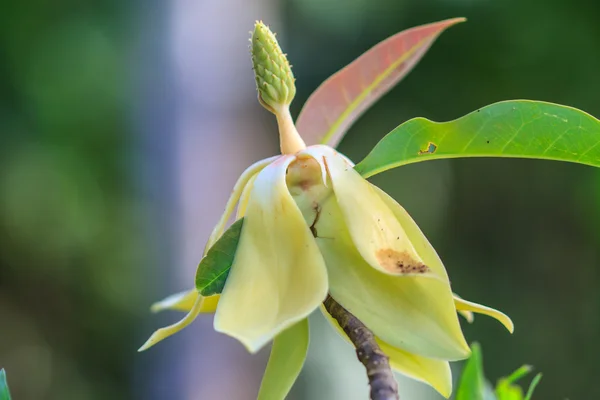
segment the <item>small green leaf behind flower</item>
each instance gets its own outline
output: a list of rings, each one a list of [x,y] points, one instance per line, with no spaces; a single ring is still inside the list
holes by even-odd
[[[472,354],[471,355],[465,366],[461,376],[459,386],[456,395],[456,400],[487,400],[491,398],[485,395],[487,391],[489,394],[488,383],[486,382],[483,370],[483,362],[480,345],[475,342],[471,347]]]
[[[205,257],[200,262],[195,277],[196,288],[202,296],[211,296],[222,292],[234,259],[243,224],[243,217],[229,227],[221,237],[208,251]]]
[[[523,396],[523,389],[519,386],[515,385],[516,382],[531,372],[533,368],[528,365],[524,365],[505,378],[501,378],[498,382],[495,391],[498,400],[531,400],[532,395],[542,376],[539,372],[533,379],[525,396]]]
[[[9,390],[6,379],[6,374],[4,369],[0,369],[0,400],[11,400],[11,398]]]
[[[460,378],[456,396],[456,400],[531,400],[534,391],[542,376],[541,372],[533,378],[525,396],[521,387],[514,384],[519,380],[528,374],[532,371],[532,367],[528,365],[524,365],[507,377],[500,379],[497,384],[494,390],[491,385],[485,378],[483,367],[483,360],[481,348],[476,342],[471,346],[472,354],[467,362]]]

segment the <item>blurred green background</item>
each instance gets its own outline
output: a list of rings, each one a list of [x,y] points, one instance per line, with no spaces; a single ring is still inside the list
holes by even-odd
[[[169,17],[169,3],[78,0],[9,2],[0,5],[0,367],[6,368],[14,399],[82,399],[180,398],[155,394],[152,386],[170,386],[172,377],[155,373],[152,365],[172,362],[160,348],[141,365],[136,350],[159,321],[147,313],[149,303],[168,293],[169,271],[167,260],[178,239],[171,222],[177,167],[167,119],[178,103],[156,89],[157,82],[140,75],[169,55],[168,27],[177,21]],[[399,200],[421,226],[445,262],[455,291],[464,297],[500,309],[512,317],[517,328],[512,338],[497,322],[482,316],[465,329],[468,339],[482,342],[487,376],[497,378],[528,362],[545,374],[535,399],[600,399],[597,381],[600,328],[600,172],[588,167],[543,161],[470,159],[415,164],[372,178],[375,182]],[[298,94],[293,113],[321,81],[379,41],[405,28],[460,15],[469,20],[443,34],[415,70],[356,124],[339,149],[358,162],[382,136],[403,121],[419,115],[438,121],[451,120],[494,101],[522,98],[568,104],[600,117],[600,3],[588,1],[450,0],[283,0],[268,5],[277,7],[279,32],[297,78]],[[218,29],[227,29],[228,19],[197,22],[214,24],[214,51],[219,51]],[[163,49],[146,60],[140,48],[155,46]],[[151,68],[158,77],[162,72],[177,75],[177,68]],[[228,1],[207,0],[213,7],[229,8]],[[254,14],[238,38],[245,42]],[[253,80],[249,57],[245,80]],[[194,2],[174,1],[181,10]],[[211,54],[200,54],[199,60],[209,62]],[[241,101],[255,104],[254,94]],[[276,135],[269,136],[275,149]]]

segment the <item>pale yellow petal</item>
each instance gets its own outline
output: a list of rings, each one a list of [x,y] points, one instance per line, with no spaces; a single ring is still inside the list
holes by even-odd
[[[464,317],[467,322],[471,324],[474,320],[474,316],[473,312],[464,310],[461,310],[457,309],[457,311],[460,315]],[[453,294],[453,295],[455,299],[455,307],[456,305],[456,299],[461,299],[461,297],[454,293]]]
[[[429,273],[422,275],[393,275],[385,274],[369,266],[357,251],[344,224],[344,219],[334,198],[323,205],[321,222],[318,226],[319,235],[317,241],[327,265],[331,296],[358,318],[381,339],[393,346],[422,356],[447,360],[463,359],[469,356],[470,351],[461,331],[449,283],[443,279],[431,278]]]
[[[281,156],[274,156],[257,162],[246,169],[238,179],[234,187],[231,195],[226,204],[225,210],[212,232],[206,244],[204,251],[204,256],[209,249],[210,249],[223,233],[233,210],[238,202],[243,191],[252,177]]]
[[[327,185],[327,174],[322,151],[325,146],[313,146],[304,150],[298,154],[296,159],[288,168],[286,176],[286,182],[291,195],[302,213],[308,226],[313,227],[319,216],[320,205],[325,199],[333,194],[331,187]]]
[[[220,295],[215,295],[211,296],[205,297],[200,313],[215,313],[220,299]]]
[[[199,294],[196,289],[192,289],[192,290],[180,292],[172,295],[158,302],[154,303],[151,307],[151,311],[155,313],[165,310],[171,310],[189,312],[192,308]],[[215,295],[213,296],[205,297],[200,309],[200,313],[214,313],[216,309],[220,295]]]
[[[472,312],[487,315],[499,321],[510,333],[514,333],[514,325],[511,319],[505,314],[499,311],[489,307],[465,300],[459,297],[455,296],[454,300],[456,308],[459,312]]]
[[[395,371],[411,378],[425,383],[431,386],[443,396],[449,398],[452,392],[452,379],[450,367],[447,361],[431,359],[413,354],[393,346],[387,343],[376,336],[376,341],[382,350],[389,358],[390,365]],[[324,307],[321,307],[322,312],[337,331],[346,341],[350,343],[349,339],[336,320],[328,313]]]
[[[244,188],[240,197],[240,198],[236,214],[236,220],[240,219],[245,215],[249,199],[253,186],[255,180],[258,174],[252,176]]]
[[[474,315],[473,312],[462,310],[458,310],[457,308],[457,312],[462,316],[463,316],[468,323],[473,323],[474,319]]]
[[[376,338],[379,345],[383,352],[389,356],[391,367],[398,372],[414,379],[428,384],[446,398],[449,398],[452,392],[452,376],[449,362],[420,356],[407,352],[391,345]]]
[[[339,155],[326,157],[326,163],[336,198],[353,241],[359,252],[369,265],[385,273],[392,274],[422,273],[430,270],[419,256],[405,231],[390,209],[377,193],[371,184],[364,179]]]
[[[296,158],[292,156],[283,156],[259,173],[254,183],[246,211],[245,220],[234,261],[217,308],[214,324],[216,330],[236,338],[245,345],[250,352],[256,352],[280,332],[308,316],[325,299],[327,292],[327,273],[324,262],[310,230],[287,188],[285,176],[287,167]]]
[[[448,276],[443,264],[437,253],[416,223],[404,208],[398,204],[395,200],[382,190],[373,185],[373,187],[392,211],[404,229],[419,255],[423,260],[427,266],[437,271],[439,275]],[[469,323],[473,322],[474,317],[472,312],[465,310],[457,310]],[[458,296],[454,294],[456,299]]]
[[[300,373],[305,361],[309,344],[309,326],[308,319],[303,319],[282,332],[274,338],[270,356],[261,384],[257,400],[272,400],[285,399]]]
[[[333,149],[327,146],[323,145],[314,145],[308,147],[298,154],[305,154],[310,156],[316,160],[319,164],[320,168],[321,183],[327,187],[328,176],[327,178],[327,168],[325,162],[325,157],[334,155],[338,153]]]
[[[423,233],[417,224],[403,207],[399,204],[390,196],[382,190],[374,185],[369,184],[391,211],[402,227],[408,238],[414,247],[417,253],[427,266],[434,271],[439,276],[443,277],[447,280],[448,276],[445,268],[440,258],[435,250]]]
[[[146,350],[166,338],[180,331],[186,327],[192,322],[194,321],[201,311],[204,298],[202,296],[198,296],[195,301],[194,304],[189,312],[183,319],[178,322],[167,327],[162,328],[155,331],[147,341],[142,345],[138,351],[142,351]]]
[[[151,309],[152,312],[155,313],[165,310],[172,310],[188,312],[191,310],[199,294],[195,289],[181,292],[169,296],[161,301],[152,304]]]

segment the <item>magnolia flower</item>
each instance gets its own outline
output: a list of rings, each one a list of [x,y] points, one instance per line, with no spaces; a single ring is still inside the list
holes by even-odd
[[[513,331],[512,321],[499,311],[453,296],[447,272],[438,256],[415,222],[397,202],[354,170],[352,161],[332,148],[324,145],[306,147],[292,121],[288,106],[291,99],[277,99],[277,91],[270,95],[259,91],[261,102],[277,116],[282,154],[256,163],[247,169],[236,184],[225,211],[207,244],[207,251],[223,233],[227,222],[237,204],[237,219],[244,217],[244,221],[233,263],[221,296],[202,297],[194,290],[174,295],[153,306],[154,311],[168,308],[188,311],[188,315],[178,323],[155,332],[141,350],[145,349],[185,327],[202,312],[215,312],[214,329],[238,339],[251,353],[256,352],[285,330],[306,322],[307,317],[320,307],[328,294],[359,319],[374,333],[381,348],[390,358],[391,365],[399,372],[429,384],[447,398],[451,392],[451,376],[448,361],[466,359],[470,353],[457,317],[457,310],[472,320],[472,312],[487,314],[499,320],[509,331]]]
[[[320,306],[328,293],[372,330],[396,370],[430,384],[446,397],[451,393],[451,379],[448,361],[466,359],[470,353],[457,318],[456,311],[484,313],[498,319],[512,333],[513,325],[509,318],[500,312],[453,296],[446,271],[441,261],[416,224],[402,207],[384,192],[361,177],[347,158],[330,147],[318,145],[257,163],[246,171],[236,186],[231,202],[242,194],[237,217],[245,220],[233,265],[221,296],[201,297],[194,291],[178,295],[155,305],[155,310],[169,308],[192,310],[184,322],[165,332],[171,334],[182,328],[200,313],[215,311],[214,329],[240,340],[250,352],[256,352],[283,330],[304,319]],[[160,331],[147,344],[152,344],[166,336]],[[229,217],[227,212],[222,221]]]

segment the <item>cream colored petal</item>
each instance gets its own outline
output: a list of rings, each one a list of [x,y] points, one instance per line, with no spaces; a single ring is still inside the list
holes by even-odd
[[[469,323],[473,323],[474,319],[474,315],[473,312],[462,310],[458,310],[457,308],[457,312]]]
[[[450,287],[447,281],[420,275],[405,275],[395,276],[382,273],[368,265],[357,251],[344,224],[344,219],[334,198],[323,205],[321,222],[318,227],[319,236],[317,241],[327,265],[331,296],[358,318],[381,339],[393,346],[418,355],[445,360],[454,360],[463,359],[469,356],[470,350],[463,336],[458,320]]]
[[[259,175],[257,174],[252,176],[244,188],[240,197],[238,208],[236,214],[236,220],[240,219],[245,215],[250,195],[256,178]]]
[[[233,264],[219,302],[214,323],[215,329],[238,339],[252,352],[256,352],[280,332],[306,317],[323,301],[327,293],[327,272],[321,255],[310,230],[287,188],[285,176],[287,167],[296,158],[292,156],[283,156],[260,172],[255,181],[246,212],[244,225]]]
[[[473,312],[464,310],[461,310],[457,309],[457,311],[460,315],[464,317],[467,322],[471,324],[474,320],[474,316]],[[453,294],[455,301],[455,307],[456,305],[456,299],[461,299],[461,297],[454,293]]]
[[[289,165],[286,176],[286,182],[289,191],[299,209],[302,213],[308,226],[313,227],[318,218],[319,210],[319,204],[323,202],[326,198],[333,195],[331,187],[327,185],[327,174],[323,154],[323,150],[327,151],[326,146],[312,146],[298,153],[296,160]],[[329,155],[332,149],[329,149]]]
[[[443,274],[447,276],[444,266],[436,251],[424,235],[418,226],[403,207],[402,207],[392,198],[383,191],[375,186],[372,187],[374,188],[392,211],[405,230],[420,257],[424,260],[425,264],[431,268],[436,270],[440,275]],[[498,311],[488,307],[466,301],[454,294],[455,305],[457,310],[469,323],[473,323],[474,317],[473,312],[486,314],[500,321],[508,330],[512,332],[514,328],[513,324],[509,317]]]
[[[381,189],[369,183],[369,184],[391,211],[404,230],[408,238],[414,247],[417,253],[427,266],[439,276],[443,277],[447,280],[448,276],[445,268],[437,253],[417,224],[403,207],[399,205],[396,201]]]
[[[147,341],[142,345],[138,351],[142,351],[146,350],[166,338],[180,331],[186,327],[192,322],[193,322],[198,315],[201,311],[204,298],[202,296],[198,296],[195,301],[194,304],[189,312],[183,319],[178,322],[167,327],[162,328],[155,331]]]
[[[303,319],[282,332],[274,338],[270,356],[261,384],[257,400],[272,400],[285,399],[300,373],[305,361],[309,344],[309,326],[308,319]]]
[[[426,272],[430,270],[417,253],[405,231],[390,209],[377,193],[373,186],[359,175],[340,155],[325,158],[336,199],[342,212],[353,242],[364,259],[373,267],[385,273],[397,275],[402,274],[416,274]],[[443,274],[440,278],[447,278]]]
[[[446,398],[449,398],[452,392],[452,376],[449,362],[420,356],[407,352],[382,341],[377,338],[378,343],[383,352],[389,356],[391,367],[396,371],[414,379],[428,384]]]
[[[327,146],[323,145],[314,145],[308,147],[299,153],[299,155],[305,154],[310,156],[316,160],[320,166],[320,170],[321,180],[324,185],[327,186],[327,169],[324,158],[329,156],[333,156],[338,153],[333,149]]]
[[[375,337],[377,343],[385,354],[389,357],[390,365],[395,371],[411,378],[425,383],[431,386],[443,396],[449,398],[452,391],[452,377],[448,361],[437,360],[416,355],[395,347],[385,342],[379,338]],[[324,315],[337,331],[346,341],[350,343],[349,339],[336,320],[335,320],[322,305],[321,310]]]
[[[258,161],[246,169],[238,179],[234,187],[231,195],[226,204],[225,210],[212,232],[206,244],[204,251],[204,255],[220,237],[223,233],[233,210],[238,202],[243,191],[252,177],[281,156],[274,156],[272,157]]]
[[[460,312],[472,312],[487,315],[499,321],[510,333],[514,333],[514,325],[511,319],[505,314],[499,311],[489,307],[468,301],[461,298],[455,295],[454,299],[456,308]]]
[[[155,313],[165,310],[173,310],[187,312],[191,310],[199,294],[196,289],[192,289],[192,290],[180,292],[172,295],[158,302],[154,303],[151,307],[151,311]],[[214,313],[220,296],[218,294],[213,296],[205,297],[200,310],[200,313]]]
[[[161,301],[152,304],[151,309],[152,312],[155,313],[165,310],[174,310],[188,312],[191,310],[199,294],[194,288],[192,290],[180,292],[169,296]]]

